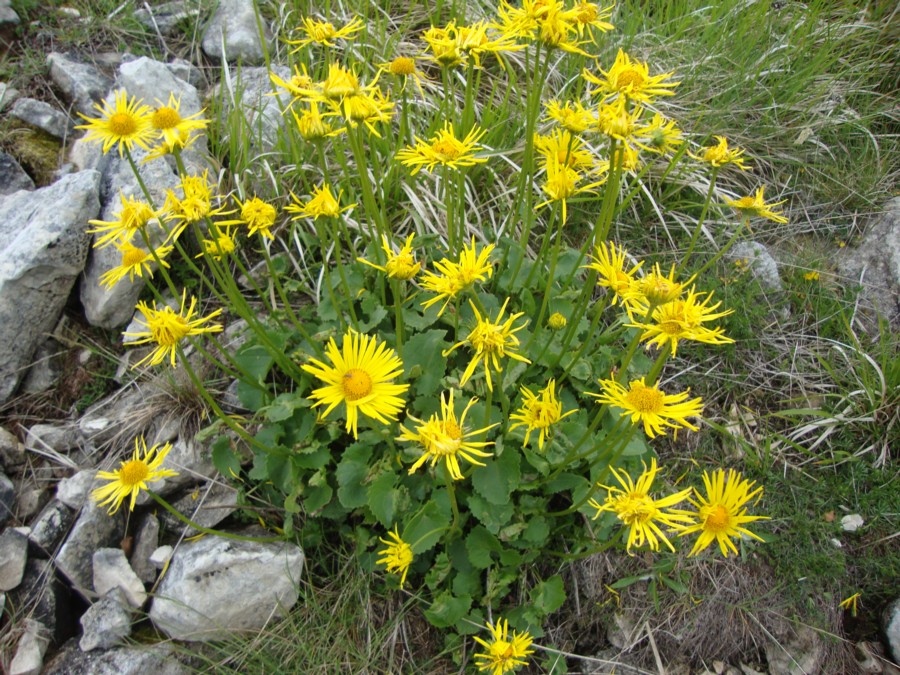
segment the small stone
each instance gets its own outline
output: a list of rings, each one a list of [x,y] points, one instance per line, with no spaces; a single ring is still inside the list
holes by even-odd
[[[860,672],[864,674],[879,675],[885,671],[881,663],[880,644],[877,648],[873,644],[866,642],[860,642],[855,645],[855,655],[857,666]]]
[[[766,247],[761,243],[754,241],[740,242],[732,247],[728,252],[727,257],[733,261],[740,260],[744,261],[763,289],[771,291],[780,291],[784,289],[779,273],[777,263]]]
[[[847,532],[856,532],[864,523],[864,519],[858,514],[850,514],[842,517],[841,522],[842,529]]]
[[[94,480],[97,472],[95,469],[80,471],[72,476],[61,480],[57,486],[57,498],[67,506],[73,509],[80,509],[89,497]]]
[[[77,111],[90,117],[95,117],[97,113],[94,104],[101,101],[112,86],[112,80],[104,75],[94,66],[80,62],[64,54],[53,52],[47,56],[50,78],[62,92],[68,101],[74,103]]]
[[[23,465],[25,461],[25,449],[23,444],[19,442],[18,438],[3,427],[0,427],[0,465],[7,471],[17,468]]]
[[[0,591],[9,591],[18,587],[22,581],[27,560],[28,537],[9,527],[0,536]]]
[[[43,659],[50,642],[46,627],[39,622],[31,619],[24,619],[25,630],[20,640],[14,657],[9,667],[9,675],[39,675],[43,666]]]
[[[16,511],[21,522],[29,522],[46,504],[49,500],[49,495],[47,490],[33,485],[23,486],[17,497]]]
[[[139,608],[146,602],[147,594],[142,583],[129,564],[124,552],[117,548],[104,548],[96,551],[93,555],[93,585],[97,595],[106,595],[110,590],[117,588],[121,589],[131,606]]]
[[[881,624],[887,646],[895,662],[900,663],[900,598],[894,599],[894,601],[887,605],[881,616]]]
[[[57,567],[70,581],[75,589],[88,598],[94,583],[93,565],[93,555],[98,549],[118,545],[124,535],[124,516],[121,511],[112,516],[107,512],[107,508],[98,506],[94,500],[87,500],[71,532],[56,557]]]
[[[4,473],[0,473],[0,527],[6,524],[14,515],[16,501],[14,485],[10,479]]]
[[[32,359],[32,363],[21,385],[21,392],[32,394],[39,393],[49,390],[57,384],[61,376],[64,364],[63,355],[65,351],[56,340],[49,338],[39,344]]]
[[[67,115],[45,102],[29,98],[19,98],[13,105],[9,114],[30,126],[39,129],[56,138],[65,139],[73,129],[71,121]]]
[[[150,556],[149,560],[157,569],[161,570],[168,564],[174,551],[173,547],[169,545],[159,546]]]
[[[56,499],[52,499],[30,525],[31,529],[29,539],[34,546],[45,555],[52,555],[68,532],[75,518],[73,511]]]
[[[25,449],[39,454],[51,450],[61,453],[65,453],[76,446],[78,434],[76,430],[67,425],[41,424],[34,425],[28,429],[25,439]]]
[[[220,483],[214,483],[208,491],[206,486],[197,488],[172,504],[177,511],[185,515],[193,522],[205,528],[213,528],[234,512],[237,508],[237,502],[238,494],[236,488]],[[167,512],[162,512],[161,518],[166,527],[172,530],[185,530],[189,537],[200,533],[192,527],[186,526],[184,523]]]
[[[11,6],[9,0],[6,0],[0,3],[0,28],[7,29],[11,26],[19,25],[20,21],[20,18],[15,10]]]
[[[133,552],[131,558],[131,567],[144,584],[154,583],[157,575],[157,568],[151,561],[152,554],[158,547],[160,526],[158,518],[152,514],[147,514],[143,519],[138,528],[135,538]]]
[[[11,604],[18,609],[26,608],[29,616],[38,621],[47,628],[54,640],[60,639],[64,633],[70,629],[71,622],[70,615],[72,610],[69,590],[61,580],[56,576],[53,564],[47,560],[28,559],[22,581],[16,589],[9,592]]]
[[[258,29],[257,14],[253,0],[220,0],[204,32],[201,44],[204,53],[212,59],[230,61],[241,61],[246,64],[261,64],[265,57],[265,50],[271,47],[272,38],[266,22],[262,21],[265,48]]]
[[[158,30],[161,35],[170,35],[176,32],[180,23],[197,17],[199,13],[199,7],[194,4],[189,4],[183,1],[174,1],[164,3],[151,7],[147,5],[134,11],[133,17],[150,30]]]
[[[19,97],[19,91],[9,86],[5,83],[0,82],[0,112],[13,103]]]
[[[122,643],[131,633],[132,616],[128,602],[121,589],[117,587],[110,591],[83,614],[80,620],[83,633],[78,645],[82,651],[87,652],[96,649],[108,649]]]
[[[843,548],[843,544],[842,543],[839,539],[836,538],[832,538],[828,541],[836,548]]]
[[[196,668],[188,668],[178,660],[179,655],[183,657],[184,650],[169,643],[146,644],[134,646],[122,646],[109,649],[86,652],[81,651],[76,640],[72,639],[64,644],[54,657],[46,664],[44,675],[188,675],[197,672]]]
[[[21,190],[33,191],[35,187],[33,180],[30,177],[13,157],[5,152],[0,151],[0,195],[9,195]]]

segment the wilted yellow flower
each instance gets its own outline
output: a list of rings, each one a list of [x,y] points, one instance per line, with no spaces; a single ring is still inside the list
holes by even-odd
[[[689,151],[688,154],[695,159],[705,162],[716,168],[729,164],[733,164],[741,169],[746,169],[745,160],[740,157],[744,154],[744,150],[737,148],[729,148],[727,139],[722,136],[714,136],[717,142],[716,145],[705,148],[702,154],[696,155]]]
[[[87,234],[103,234],[95,240],[94,248],[101,248],[117,242],[126,242],[131,241],[135,234],[148,225],[150,221],[159,217],[160,212],[154,211],[148,203],[133,197],[127,197],[120,192],[122,207],[116,215],[116,219],[112,221],[90,220],[89,224],[97,227],[87,230]]]
[[[491,633],[491,641],[487,642],[476,636],[474,640],[487,650],[485,653],[475,653],[474,658],[479,671],[488,672],[492,675],[504,675],[527,663],[526,658],[534,652],[530,647],[532,643],[532,638],[528,632],[521,633],[514,631],[511,640],[508,633],[508,621],[499,618],[494,624],[489,623],[485,624]]]
[[[388,533],[388,539],[379,538],[379,541],[386,545],[386,548],[376,553],[383,558],[376,560],[376,564],[382,564],[386,565],[386,571],[401,574],[400,585],[401,590],[406,580],[409,567],[413,560],[413,553],[409,544],[402,539],[399,534],[398,528],[395,524],[394,530]]]
[[[319,111],[316,101],[311,101],[308,108],[302,111],[299,117],[294,109],[291,111],[301,137],[308,141],[315,141],[333,135],[334,131],[332,126]]]
[[[689,390],[676,394],[666,394],[656,385],[646,386],[643,377],[630,383],[628,389],[614,380],[599,380],[603,394],[586,393],[590,396],[597,398],[599,404],[607,404],[623,409],[622,416],[631,416],[632,425],[641,422],[648,437],[652,439],[659,435],[664,435],[666,427],[677,429],[682,427],[697,431],[696,426],[686,420],[690,417],[699,417],[702,410],[702,403],[699,397],[688,400]]]
[[[676,268],[673,263],[668,274],[664,274],[661,270],[659,263],[656,263],[644,277],[635,279],[628,290],[624,293],[627,304],[641,314],[646,314],[650,306],[657,306],[678,299],[686,286],[694,280],[693,276],[684,283],[675,281]]]
[[[476,320],[476,325],[469,333],[465,340],[455,344],[449,349],[444,351],[442,355],[447,356],[459,346],[468,345],[474,354],[460,381],[460,386],[464,386],[474,372],[479,363],[483,363],[488,389],[493,391],[491,369],[502,372],[500,359],[506,356],[525,363],[532,363],[528,359],[515,352],[521,344],[515,333],[525,328],[525,323],[513,328],[514,322],[525,313],[521,312],[512,315],[503,321],[503,316],[509,301],[507,297],[493,323],[486,317],[482,317],[475,305],[470,301]]]
[[[270,228],[274,225],[277,213],[276,207],[255,196],[243,202],[236,198],[235,200],[240,208],[240,215],[239,222],[247,226],[249,235],[257,234],[270,239],[274,238]]]
[[[510,419],[516,421],[508,428],[511,430],[524,425],[526,430],[523,446],[527,445],[532,431],[539,431],[539,449],[543,450],[545,438],[549,436],[550,428],[562,419],[576,412],[574,409],[562,414],[562,406],[555,393],[555,379],[550,379],[546,387],[535,394],[528,388],[523,386],[520,390],[524,400],[521,408],[510,416]]]
[[[783,216],[781,211],[776,211],[774,208],[786,202],[786,200],[766,204],[764,197],[764,186],[760,186],[757,190],[754,196],[746,196],[735,200],[725,199],[726,203],[740,212],[743,216],[755,216],[765,218],[777,223],[785,224],[789,220]]]
[[[412,251],[412,241],[415,235],[410,233],[400,251],[395,253],[386,236],[382,237],[382,248],[388,257],[384,266],[377,265],[363,258],[358,258],[358,261],[386,273],[391,278],[406,280],[414,278],[421,269],[421,263],[415,261]]]
[[[99,280],[100,285],[110,289],[127,276],[132,283],[136,274],[143,279],[143,271],[147,272],[148,276],[152,277],[153,271],[151,266],[155,261],[153,254],[126,241],[124,242],[116,242],[116,248],[121,252],[121,264],[104,273]],[[161,246],[154,251],[162,266],[168,269],[169,265],[164,259],[173,249],[169,246]]]
[[[639,122],[644,110],[639,104],[627,108],[627,98],[621,97],[609,103],[603,103],[598,106],[597,115],[597,126],[599,131],[608,137],[622,141],[629,141],[639,128]]]
[[[472,166],[476,164],[486,162],[486,158],[479,157],[475,154],[483,148],[477,142],[485,135],[486,131],[475,127],[461,140],[456,137],[451,123],[447,121],[442,129],[428,141],[416,137],[414,146],[404,148],[397,152],[396,158],[404,165],[411,168],[414,176],[422,167],[431,173],[437,165],[446,166],[455,169]]]
[[[839,606],[845,610],[849,610],[852,617],[856,617],[858,610],[858,601],[862,594],[858,592],[839,602]]]
[[[547,118],[556,122],[564,129],[574,134],[581,134],[595,124],[595,119],[591,113],[579,102],[567,101],[562,104],[555,100],[551,100],[546,104]]]
[[[593,93],[604,97],[614,95],[619,95],[637,102],[651,102],[655,97],[673,95],[678,82],[666,82],[673,76],[672,72],[651,76],[647,64],[631,58],[620,48],[613,65],[607,72],[600,68],[600,76],[596,76],[585,68],[581,74],[586,81],[599,86]]]
[[[437,295],[421,304],[426,308],[444,299],[444,303],[438,315],[442,314],[450,300],[454,298],[461,292],[472,286],[476,281],[481,282],[492,277],[493,268],[489,258],[495,246],[489,243],[479,251],[473,237],[468,248],[464,246],[460,254],[458,262],[445,258],[435,263],[435,267],[441,274],[426,271],[421,282],[423,289],[433,292]]]
[[[213,195],[212,188],[208,182],[208,170],[201,176],[182,176],[180,186],[183,197],[178,197],[174,190],[167,190],[165,210],[166,214],[166,220],[174,221],[175,225],[169,235],[169,239],[176,239],[188,225],[224,213],[224,205],[214,209],[213,201],[219,199],[218,195]]]
[[[339,64],[333,63],[329,65],[328,73],[325,80],[318,85],[322,95],[327,99],[334,100],[338,100],[356,93],[361,89],[357,75],[351,70],[345,68]]]
[[[644,329],[640,339],[661,348],[667,344],[671,347],[672,355],[676,354],[679,340],[688,340],[712,344],[732,344],[733,340],[725,336],[722,328],[709,329],[702,324],[731,314],[733,310],[718,312],[714,311],[720,306],[721,302],[711,305],[712,295],[707,293],[705,299],[700,300],[701,294],[691,289],[685,297],[658,306],[652,310],[649,322],[634,322],[627,326]]]
[[[151,125],[149,107],[133,97],[129,100],[127,94],[123,89],[116,92],[113,106],[106,101],[93,105],[102,115],[98,118],[90,118],[78,113],[88,123],[75,128],[89,131],[83,140],[90,141],[96,140],[102,143],[103,154],[107,153],[113,146],[117,147],[120,156],[123,156],[123,149],[132,150],[135,144],[149,151],[148,143],[154,139],[156,132]]]
[[[142,301],[137,304],[137,310],[143,314],[143,319],[137,319],[138,324],[144,326],[146,330],[124,333],[124,338],[137,338],[126,342],[130,345],[153,343],[157,345],[152,352],[132,367],[136,368],[146,363],[151,366],[161,364],[168,356],[174,368],[177,348],[183,339],[189,336],[222,331],[222,326],[218,324],[204,325],[223,312],[219,308],[206,317],[195,319],[197,299],[192,296],[190,304],[185,311],[186,291],[184,291],[178,313],[168,306],[158,309],[155,300],[152,307]]]
[[[339,104],[332,103],[332,107],[339,111],[343,115],[344,119],[351,128],[355,128],[359,124],[364,124],[371,134],[381,138],[374,124],[381,122],[389,122],[392,118],[394,105],[379,87],[373,83],[359,91],[342,98]]]
[[[172,447],[170,443],[166,443],[161,449],[157,443],[148,450],[144,436],[135,438],[135,450],[130,460],[121,462],[119,469],[111,472],[97,471],[97,478],[110,481],[109,483],[93,490],[91,496],[101,506],[109,504],[109,515],[114,514],[126,499],[130,498],[129,509],[133,511],[139,491],[148,489],[148,483],[153,483],[163,478],[179,475],[175,471],[161,468],[162,463]]]
[[[294,203],[285,207],[286,211],[298,214],[293,219],[326,217],[334,218],[346,211],[355,207],[355,203],[341,208],[339,201],[344,191],[339,192],[337,199],[332,193],[329,185],[323,183],[323,186],[313,189],[312,197],[305,203],[301,202],[292,192]]]
[[[451,389],[448,400],[441,394],[441,414],[433,414],[427,422],[408,414],[409,419],[417,423],[415,430],[408,430],[405,425],[401,427],[402,433],[396,440],[416,442],[425,450],[422,455],[407,472],[411,475],[429,459],[432,467],[442,459],[452,480],[463,480],[459,462],[460,457],[477,466],[486,466],[475,458],[492,457],[491,453],[482,452],[482,448],[493,445],[493,442],[480,441],[476,442],[470,439],[486,432],[499,424],[494,424],[475,431],[466,431],[465,420],[468,411],[478,399],[472,398],[466,406],[461,416],[457,419],[453,401],[454,393]]]
[[[306,36],[298,40],[287,40],[288,44],[298,46],[290,53],[296,53],[305,46],[314,43],[330,47],[336,47],[334,41],[339,39],[350,40],[366,26],[359,17],[355,17],[342,27],[337,30],[332,23],[304,17],[300,29]]]
[[[660,524],[672,530],[682,530],[689,524],[694,522],[692,518],[679,512],[667,510],[687,498],[691,492],[690,488],[681,491],[661,499],[653,499],[649,493],[658,470],[655,457],[649,469],[645,468],[636,482],[625,472],[609,467],[621,487],[603,485],[599,486],[607,491],[607,496],[602,504],[592,498],[587,504],[598,510],[593,517],[595,519],[605,512],[615,513],[619,520],[629,527],[626,549],[630,555],[633,546],[641,547],[646,541],[651,550],[658,551],[660,541],[674,552],[674,548],[660,528]]]

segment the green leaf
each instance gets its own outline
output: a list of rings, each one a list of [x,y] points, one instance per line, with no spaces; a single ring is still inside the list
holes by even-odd
[[[395,488],[397,477],[392,471],[382,474],[375,479],[368,488],[367,504],[375,517],[386,528],[390,528],[393,523],[399,494]]]
[[[363,482],[367,475],[369,470],[368,464],[373,454],[373,446],[357,443],[347,448],[335,471],[335,475],[339,486],[337,493],[341,504],[349,509],[357,508],[366,504],[367,498],[367,489]]]
[[[542,547],[549,537],[550,528],[546,519],[540,516],[536,516],[531,518],[522,534],[523,539],[536,547]]]
[[[274,363],[274,358],[263,345],[248,343],[237,350],[234,356],[234,360],[241,372],[246,375],[248,381],[262,382],[268,373]]]
[[[492,553],[500,553],[503,549],[498,539],[483,526],[477,526],[466,536],[466,547],[469,559],[472,565],[479,569],[484,569],[490,567],[492,563]]]
[[[509,522],[514,513],[514,506],[509,502],[503,505],[494,505],[490,504],[483,498],[478,495],[474,494],[469,496],[467,500],[470,512],[493,534],[497,534],[502,526]]]
[[[331,486],[326,483],[321,485],[309,485],[304,492],[305,496],[304,505],[308,512],[312,513],[324,507],[331,499],[333,494],[333,490]]]
[[[509,503],[509,498],[512,491],[518,487],[520,478],[520,455],[517,448],[510,448],[498,458],[484,459],[485,467],[476,467],[472,477],[472,483],[474,490],[492,504],[501,506]]]
[[[448,591],[445,592],[436,597],[433,603],[424,613],[426,617],[432,625],[438,628],[445,628],[455,625],[468,611],[472,602],[472,597],[466,595],[457,597]]]
[[[212,458],[214,465],[220,474],[229,477],[236,477],[240,474],[241,466],[240,459],[232,448],[231,440],[226,436],[219,436],[212,446]]]
[[[359,327],[360,332],[367,333],[377,326],[388,314],[388,310],[382,306],[374,294],[368,293],[361,303],[361,308],[367,319],[360,322]]]
[[[687,586],[680,581],[672,578],[666,575],[660,575],[659,579],[665,585],[675,592],[682,595],[686,595],[690,592]]]
[[[403,531],[402,539],[410,545],[414,554],[420,554],[434,547],[451,523],[449,508],[444,508],[435,501],[439,495],[435,494],[431,500],[410,519]]]
[[[572,366],[569,371],[570,376],[578,381],[587,382],[592,379],[592,370],[591,365],[585,358],[579,358]]]
[[[238,380],[237,387],[237,396],[241,404],[248,409],[252,411],[257,411],[264,407],[268,401],[270,395],[264,390],[257,385],[249,383],[243,380]]]
[[[293,488],[293,475],[291,463],[287,457],[271,454],[269,454],[266,463],[267,477],[278,489],[285,493],[289,493]]]
[[[562,606],[566,598],[563,581],[561,575],[555,575],[549,579],[540,583],[533,588],[530,593],[530,599],[535,608],[545,616],[552,614]]]
[[[265,416],[267,420],[274,422],[280,422],[291,418],[298,407],[308,407],[309,403],[305,398],[295,393],[286,393],[278,396],[271,402],[265,411]]]
[[[310,453],[292,455],[292,461],[295,467],[303,469],[319,469],[325,466],[331,458],[331,453],[328,447],[318,447],[314,452]]]
[[[422,331],[435,323],[439,317],[441,303],[437,303],[428,308],[420,311],[421,305],[417,304],[410,308],[403,308],[402,313],[404,324],[409,328],[415,331]]]
[[[580,251],[573,249],[565,249],[558,258],[554,276],[556,280],[564,280],[574,273],[578,265],[581,258]]]
[[[414,384],[418,396],[427,396],[436,392],[444,375],[447,359],[441,353],[448,345],[444,340],[447,331],[440,329],[435,329],[413,336],[402,346],[401,353],[404,366],[411,379],[416,379]]]
[[[467,572],[457,571],[452,582],[452,590],[455,595],[475,595],[481,590],[482,580],[480,571],[470,568]]]

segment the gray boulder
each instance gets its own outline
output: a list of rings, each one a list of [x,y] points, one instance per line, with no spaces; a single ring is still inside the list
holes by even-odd
[[[73,129],[73,125],[68,115],[45,102],[29,98],[19,98],[13,105],[9,114],[30,126],[39,129],[56,138],[61,139],[66,139]]]
[[[56,498],[69,507],[76,510],[82,508],[89,498],[91,490],[93,486],[97,471],[94,469],[80,471],[69,477],[63,479],[57,484]]]
[[[291,543],[261,543],[231,540],[219,537],[206,537],[200,540],[182,544],[176,551],[151,605],[150,618],[157,627],[171,637],[191,641],[200,641],[226,638],[232,631],[259,630],[273,618],[281,618],[298,600],[297,588],[304,560],[303,550]]]
[[[6,592],[18,587],[22,581],[27,560],[28,539],[25,535],[11,528],[7,528],[0,536],[0,591]]]
[[[124,525],[121,511],[109,516],[106,507],[100,507],[94,500],[87,500],[68,537],[56,556],[56,563],[59,570],[84,597],[92,597],[94,584],[93,563],[93,553],[99,549],[119,545],[124,535]]]
[[[900,598],[898,598],[886,606],[881,617],[881,622],[886,644],[895,662],[900,663]]]
[[[120,588],[115,588],[91,606],[81,617],[82,635],[79,641],[79,646],[82,651],[87,652],[97,649],[108,649],[122,643],[131,633],[131,610],[123,593]]]
[[[130,561],[132,569],[141,581],[147,584],[155,582],[157,574],[157,569],[150,559],[159,544],[160,523],[158,518],[151,513],[147,513],[139,524],[135,537],[133,550]]]
[[[75,110],[89,117],[95,117],[98,113],[94,105],[103,99],[112,85],[112,80],[95,67],[81,62],[65,54],[51,52],[47,58],[50,78],[63,94],[69,102],[74,104]]]
[[[117,587],[122,591],[128,603],[135,608],[139,608],[146,602],[147,594],[141,581],[130,566],[123,550],[119,548],[102,548],[93,553],[93,577],[94,591],[102,597]]]
[[[176,33],[179,23],[198,17],[199,11],[199,6],[182,0],[178,0],[171,2],[166,2],[152,7],[148,4],[134,12],[134,18],[147,28],[158,32],[162,35],[170,35]]]
[[[31,619],[24,619],[24,625],[25,629],[19,641],[15,655],[9,665],[9,675],[39,675],[43,666],[43,658],[51,641],[47,629],[38,621]]]
[[[118,647],[106,650],[100,649],[84,652],[79,648],[77,641],[73,639],[65,644],[61,650],[46,664],[44,675],[185,675],[196,671],[187,668],[175,657],[175,649],[173,645],[164,643],[149,645]]]
[[[201,45],[204,53],[212,59],[230,61],[241,61],[245,64],[258,64],[263,62],[266,50],[270,49],[272,40],[271,33],[265,22],[261,20],[263,31],[262,40],[258,28],[258,13],[253,0],[219,0],[218,5],[204,32]]]
[[[55,498],[46,505],[30,525],[31,532],[28,536],[33,546],[44,555],[52,555],[63,540],[75,519],[73,511]]]
[[[0,151],[0,195],[9,195],[21,190],[34,190],[35,186],[32,179],[12,156],[4,152]]]
[[[247,121],[246,129],[252,130],[245,142],[249,142],[251,153],[264,153],[272,150],[285,123],[279,98],[286,103],[289,99],[282,97],[271,96],[272,88],[269,72],[266,68],[247,67],[241,69],[239,78],[235,73],[235,88],[232,96],[230,91],[223,94],[217,88],[213,94],[224,102],[224,114],[228,114],[237,104]],[[287,67],[273,64],[270,70],[283,79],[289,80],[292,72]],[[226,86],[220,83],[219,87]]]
[[[99,174],[92,170],[62,177],[56,184],[31,192],[18,192],[5,198],[0,206],[0,402],[4,401],[13,393],[31,360],[38,344],[55,325],[78,275],[83,269],[89,246],[89,236],[85,232],[85,223],[99,213]]]
[[[237,509],[238,493],[236,489],[223,483],[216,482],[200,487],[177,500],[172,504],[176,510],[185,515],[194,523],[205,528],[214,528]],[[194,528],[186,525],[167,511],[161,514],[162,523],[169,529],[175,531],[185,530],[187,536],[193,536],[200,533]]]

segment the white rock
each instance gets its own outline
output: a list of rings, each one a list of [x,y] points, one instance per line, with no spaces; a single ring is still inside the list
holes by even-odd
[[[90,117],[94,117],[98,114],[93,104],[102,100],[112,85],[112,81],[93,66],[88,64],[82,63],[64,54],[53,52],[47,56],[50,77],[63,93],[67,100],[74,103],[76,110]]]
[[[14,657],[9,667],[9,675],[39,675],[43,666],[43,658],[49,645],[49,639],[46,628],[39,622],[29,619],[24,619],[25,631],[21,637]]]
[[[96,649],[107,649],[118,645],[131,634],[131,628],[132,616],[128,601],[121,589],[117,587],[111,590],[85,612],[79,620],[82,627],[82,636],[79,641],[79,646],[82,651],[87,652]]]
[[[864,519],[858,514],[850,514],[842,517],[841,522],[842,529],[847,532],[854,532],[864,525]]]
[[[220,0],[205,30],[201,45],[204,53],[211,58],[219,60],[234,61],[240,60],[245,64],[258,64],[264,60],[264,44],[258,29],[257,15],[253,0]],[[272,38],[266,22],[262,21],[265,44],[270,46]]]
[[[730,249],[727,256],[730,260],[745,260],[751,272],[765,290],[774,291],[782,291],[783,287],[776,261],[764,245],[755,241],[739,242]]]
[[[25,448],[30,451],[40,453],[49,449],[64,453],[76,446],[78,434],[72,427],[67,425],[35,424],[26,431]]]
[[[66,114],[43,101],[29,98],[19,98],[13,105],[9,114],[30,126],[39,129],[52,136],[59,139],[65,139],[74,128],[72,122]]]
[[[884,633],[886,643],[895,661],[900,663],[900,597],[892,602],[887,606],[882,614],[882,629]]]
[[[171,637],[191,641],[213,640],[227,637],[232,630],[259,630],[273,618],[280,618],[296,603],[304,556],[301,548],[289,543],[260,543],[230,540],[220,537],[207,537],[200,540],[182,544],[176,551],[151,605],[150,618],[157,627]]]
[[[107,506],[101,507],[93,500],[88,500],[84,505],[71,531],[56,557],[57,568],[69,579],[74,587],[86,597],[90,597],[90,593],[93,586],[93,555],[98,549],[116,545],[121,541],[124,534],[124,516],[121,511],[113,516],[108,515]]]
[[[173,547],[169,545],[157,547],[150,556],[149,561],[159,569],[163,569],[170,560],[174,551]]]
[[[93,555],[93,583],[95,592],[99,595],[104,596],[111,590],[115,588],[121,589],[131,606],[139,608],[146,602],[147,594],[143,584],[131,567],[123,551],[117,548],[105,548],[96,551]]]
[[[836,538],[832,538],[828,541],[836,548],[843,548],[843,544],[842,543],[839,539]]]
[[[0,536],[0,591],[8,591],[17,588],[22,581],[27,559],[28,540],[26,536],[12,528],[7,528]]]
[[[73,509],[80,509],[88,498],[97,472],[95,469],[81,471],[70,477],[61,480],[57,486],[57,499],[67,506]]]

